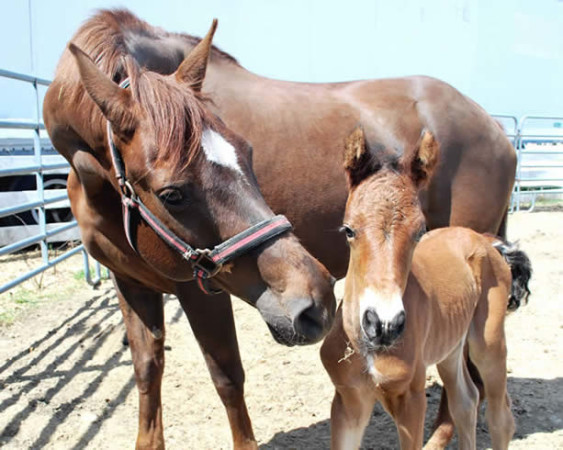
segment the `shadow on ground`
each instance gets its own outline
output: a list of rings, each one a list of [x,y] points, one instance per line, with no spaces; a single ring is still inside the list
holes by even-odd
[[[512,409],[516,423],[516,432],[512,440],[523,439],[528,436],[537,433],[550,433],[556,430],[563,429],[563,411],[561,407],[561,392],[563,392],[563,378],[556,378],[551,380],[528,378],[509,378],[508,387],[513,402]],[[328,419],[303,428],[297,428],[287,432],[278,433],[268,442],[260,446],[261,450],[288,449],[325,449],[330,447],[330,423]],[[374,409],[364,437],[362,448],[369,449],[391,450],[399,448],[398,441],[392,420],[378,403]],[[442,388],[436,383],[427,388],[428,409],[426,414],[425,441],[429,438],[433,421],[437,413]],[[490,448],[490,440],[484,416],[484,406],[482,406],[480,412],[477,428],[477,449]],[[387,433],[392,430],[392,439],[388,436],[381,437],[381,429]],[[455,439],[448,448],[457,448],[457,443]],[[517,399],[513,393],[520,393]]]

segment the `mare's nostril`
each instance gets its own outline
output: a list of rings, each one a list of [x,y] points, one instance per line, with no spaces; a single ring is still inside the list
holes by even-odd
[[[314,343],[321,339],[324,335],[324,327],[319,310],[314,306],[310,306],[297,315],[294,319],[293,324],[296,332],[307,340],[307,343]]]
[[[368,308],[364,313],[362,320],[362,327],[366,335],[370,340],[374,340],[382,334],[382,324],[376,311],[372,308]]]

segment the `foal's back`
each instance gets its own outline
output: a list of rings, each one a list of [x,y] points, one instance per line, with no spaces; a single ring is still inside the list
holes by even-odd
[[[452,227],[434,230],[428,233],[416,247],[411,268],[411,273],[403,299],[407,316],[407,324],[404,338],[408,340],[416,333],[416,338],[420,340],[422,330],[411,330],[409,317],[416,320],[417,326],[423,323],[425,340],[421,348],[424,365],[434,364],[443,360],[464,337],[476,315],[480,317],[489,309],[488,301],[497,302],[492,313],[505,315],[511,282],[510,269],[500,254],[492,245],[492,239],[466,228]],[[489,298],[488,292],[491,288],[500,292]]]

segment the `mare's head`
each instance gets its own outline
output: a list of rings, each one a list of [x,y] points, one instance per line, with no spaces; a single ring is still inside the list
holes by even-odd
[[[424,131],[414,148],[406,149],[401,157],[381,157],[370,153],[362,130],[358,128],[351,134],[346,143],[345,166],[349,187],[349,193],[344,220],[343,230],[346,234],[350,247],[350,261],[346,280],[343,310],[345,331],[363,353],[391,346],[404,330],[406,317],[402,299],[409,273],[414,249],[426,229],[424,217],[418,197],[419,190],[427,183],[437,163],[439,148],[430,132]]]
[[[209,249],[258,223],[274,216],[262,197],[252,170],[251,149],[248,143],[228,129],[219,119],[208,111],[201,92],[216,22],[209,33],[170,76],[142,70],[130,56],[125,56],[125,67],[130,86],[123,88],[110,79],[86,54],[71,43],[69,48],[75,58],[84,87],[111,127],[111,138],[121,154],[127,178],[135,193],[153,215],[183,241],[197,249]],[[325,268],[302,247],[292,233],[285,232],[232,261],[212,279],[211,284],[241,298],[258,308],[277,340],[287,345],[315,342],[322,338],[331,325],[335,303],[332,291],[332,278]],[[141,221],[134,229],[138,255],[156,271],[180,287],[194,278],[192,265],[155,233],[145,222]],[[119,193],[115,170],[109,162],[104,175]],[[111,161],[108,149],[105,161]],[[121,225],[121,216],[114,223]]]

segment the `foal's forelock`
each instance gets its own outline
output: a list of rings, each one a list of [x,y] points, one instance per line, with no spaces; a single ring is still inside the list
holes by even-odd
[[[386,240],[390,240],[392,233],[406,231],[414,213],[419,211],[417,192],[412,183],[408,178],[399,174],[392,170],[387,170],[380,174],[375,175],[361,183],[355,190],[353,195],[357,197],[354,202],[354,207],[366,215],[366,220],[363,226],[368,233],[373,228],[382,232]]]

